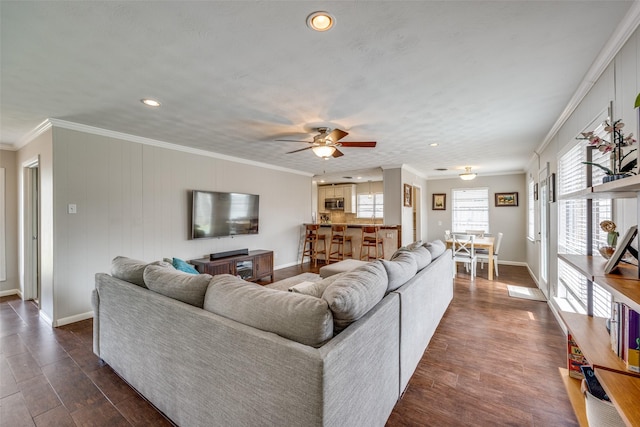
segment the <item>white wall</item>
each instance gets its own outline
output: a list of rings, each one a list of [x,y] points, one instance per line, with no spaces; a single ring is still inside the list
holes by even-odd
[[[17,183],[16,152],[12,151],[0,150],[0,168],[5,168],[5,179],[4,186],[5,201],[4,205],[5,211],[5,228],[0,231],[4,234],[5,242],[6,281],[0,281],[0,296],[15,294],[20,293],[20,287],[18,269],[18,252],[17,248],[18,244],[18,212]]]
[[[532,161],[527,173],[537,179],[540,170],[548,161],[550,165],[550,173],[557,172],[558,155],[563,148],[576,142],[575,137],[589,126],[613,100],[614,120],[621,119],[625,124],[625,134],[632,132],[637,136],[640,132],[638,124],[638,112],[633,107],[635,99],[640,90],[640,30],[636,30],[618,53],[611,64],[605,70],[551,140],[540,152],[540,161]],[[551,207],[550,230],[550,246],[549,279],[554,295],[557,288],[557,272],[558,234],[563,232],[558,227],[557,203],[552,203]],[[633,199],[626,201],[616,201],[614,219],[620,229],[626,230],[629,226],[637,223],[637,208]],[[530,266],[539,266],[539,246],[530,242],[527,246],[527,261]],[[537,277],[539,271],[532,269],[532,273]]]
[[[45,272],[42,297],[43,308],[56,326],[92,316],[90,298],[95,272],[109,272],[111,260],[118,255],[149,261],[170,257],[178,257],[186,260],[204,257],[213,252],[242,248],[274,250],[276,267],[292,265],[298,262],[298,249],[301,224],[310,220],[312,177],[127,141],[110,137],[54,127],[48,134],[20,149],[18,162],[40,153],[41,165],[42,197],[56,196],[49,201],[43,200],[43,227],[55,231],[41,243],[52,248],[43,252],[42,261]],[[253,236],[200,240],[189,240],[190,203],[189,192],[193,189],[246,192],[260,195],[260,234]],[[68,204],[77,204],[77,214],[67,214]],[[47,144],[52,145],[53,149],[47,153]]]
[[[445,230],[460,231],[452,229],[452,189],[485,187],[489,189],[489,231],[494,234],[500,232],[504,233],[499,256],[500,262],[504,262],[520,264],[526,262],[526,205],[527,199],[525,174],[514,174],[510,175],[488,176],[479,175],[473,181],[463,181],[458,178],[452,179],[430,180],[428,192],[426,196],[429,201],[428,213],[428,227],[427,240],[443,239]],[[506,192],[518,192],[518,207],[495,207],[495,193],[503,193]],[[432,210],[431,202],[433,193],[446,193],[446,210]]]

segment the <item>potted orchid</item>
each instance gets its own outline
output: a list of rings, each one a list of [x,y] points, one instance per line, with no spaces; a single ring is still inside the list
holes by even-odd
[[[581,162],[584,164],[595,166],[603,170],[607,174],[603,179],[603,183],[637,174],[634,170],[637,165],[637,157],[625,163],[623,162],[630,154],[636,151],[636,149],[631,150],[626,153],[623,152],[623,148],[632,145],[636,142],[632,133],[627,136],[624,135],[622,131],[624,124],[620,119],[610,124],[608,120],[604,122],[604,131],[610,134],[610,139],[608,140],[604,137],[600,137],[593,131],[581,133],[581,136],[575,139],[587,140],[589,145],[594,147],[603,153],[611,153],[611,169],[596,162]]]

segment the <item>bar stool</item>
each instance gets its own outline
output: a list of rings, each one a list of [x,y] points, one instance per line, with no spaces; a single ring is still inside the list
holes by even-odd
[[[325,236],[319,235],[320,224],[307,224],[305,227],[305,236],[301,261],[301,265],[303,264],[305,256],[309,257],[309,262],[313,262],[315,267],[317,265],[317,258],[318,254],[326,254],[326,243]],[[319,251],[318,245],[321,241],[323,245],[323,249]]]
[[[384,258],[384,244],[383,240],[379,235],[379,226],[363,226],[362,229],[360,260],[364,260],[369,261],[381,258]],[[375,248],[375,256],[371,257],[371,249]],[[379,252],[379,246],[381,250]],[[365,247],[366,249],[366,255],[365,252]]]
[[[328,262],[345,260],[345,256],[352,257],[352,236],[347,235],[347,225],[332,225],[331,230],[331,234],[329,248],[329,253]],[[347,252],[346,246],[347,242],[350,245]],[[334,250],[334,245],[338,247]]]

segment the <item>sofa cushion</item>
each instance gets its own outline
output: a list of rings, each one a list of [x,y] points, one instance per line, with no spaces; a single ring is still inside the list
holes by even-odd
[[[334,318],[334,331],[337,333],[343,330],[349,325],[364,315],[380,301],[386,293],[388,280],[386,270],[379,260],[364,265],[342,275],[326,288],[322,296],[328,303]]]
[[[172,265],[163,261],[157,261],[149,263],[121,256],[117,256],[112,260],[111,267],[111,275],[116,278],[122,280],[135,284],[142,287],[146,287],[143,276],[145,268],[149,265],[154,265],[163,267],[173,269]]]
[[[431,252],[427,248],[423,246],[419,246],[411,251],[414,256],[417,266],[417,270],[420,271],[431,263],[432,257]]]
[[[287,289],[291,292],[295,292],[320,298],[328,286],[334,282],[337,279],[347,273],[338,273],[325,278],[320,281],[316,282],[303,282],[306,286],[301,286],[295,285]]]
[[[325,300],[307,295],[267,288],[241,279],[231,275],[215,275],[205,296],[204,309],[214,313],[255,328],[277,334],[281,336],[309,346],[319,347],[333,336],[333,316]]]
[[[393,291],[401,286],[413,277],[417,271],[417,265],[415,257],[412,251],[405,251],[398,254],[392,261],[384,260],[380,260],[386,271],[388,278],[387,292]]]
[[[203,307],[205,292],[213,276],[207,274],[195,275],[173,269],[169,270],[163,267],[150,265],[144,271],[144,281],[149,289],[166,296],[186,303],[201,308]]]
[[[440,240],[437,240],[432,242],[428,242],[424,245],[430,253],[431,252],[432,259],[435,259],[444,253],[446,249],[446,247],[445,243]]]

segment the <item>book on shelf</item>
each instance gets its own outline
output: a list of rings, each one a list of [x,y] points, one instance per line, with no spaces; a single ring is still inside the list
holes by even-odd
[[[567,341],[568,349],[567,353],[568,359],[568,364],[567,364],[569,376],[575,378],[579,379],[583,379],[584,375],[581,369],[582,365],[588,365],[588,363],[582,352],[570,333],[567,336]]]
[[[634,372],[640,372],[640,314],[624,304],[624,306],[626,325],[624,343],[625,341],[625,346],[624,358],[627,369]]]

